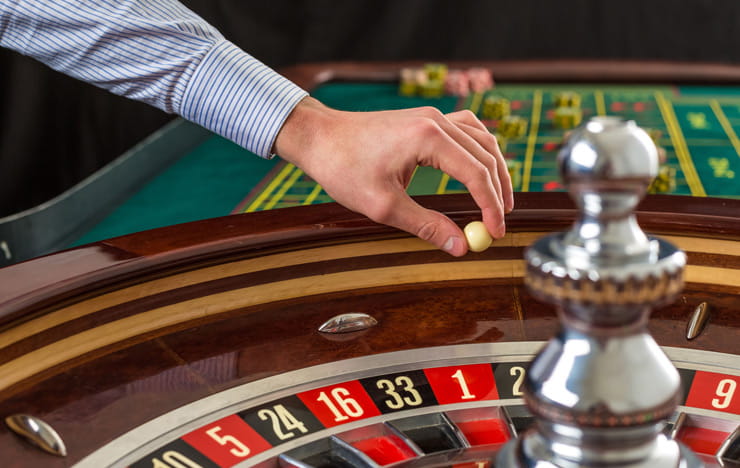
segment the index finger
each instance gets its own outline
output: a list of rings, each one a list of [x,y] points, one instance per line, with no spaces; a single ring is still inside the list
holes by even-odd
[[[512,211],[514,206],[513,193],[513,188],[510,175],[506,163],[506,161],[496,138],[472,112],[467,110],[447,114],[447,117],[458,125],[458,127],[470,135],[484,148],[489,152],[496,161],[496,172],[500,185],[506,213]]]
[[[440,132],[437,138],[430,138],[427,143],[432,146],[429,152],[432,158],[431,165],[440,169],[466,186],[482,213],[484,223],[493,236],[499,238],[505,234],[504,215],[504,208],[493,184],[490,170],[447,132]],[[466,135],[474,144],[480,146],[473,139]]]

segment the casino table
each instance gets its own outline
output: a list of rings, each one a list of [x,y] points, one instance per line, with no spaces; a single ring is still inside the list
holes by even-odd
[[[622,116],[658,133],[656,143],[666,150],[666,165],[676,170],[676,183],[670,194],[731,198],[740,198],[740,139],[740,66],[622,62],[529,62],[449,63],[449,68],[485,67],[493,71],[496,87],[489,93],[475,93],[464,99],[451,96],[432,98],[399,96],[398,89],[399,68],[419,66],[423,63],[325,64],[296,66],[283,72],[328,105],[344,110],[373,110],[432,105],[446,112],[466,108],[480,114],[482,100],[490,93],[511,100],[512,113],[528,120],[526,134],[506,142],[506,159],[517,162],[515,191],[560,191],[555,159],[565,131],[553,127],[553,98],[561,91],[576,91],[581,97],[584,117],[606,114]],[[330,198],[299,169],[278,159],[264,160],[190,123],[178,120],[154,134],[89,179],[33,211],[0,220],[0,266],[61,249],[134,232],[233,213],[329,202]],[[407,190],[413,195],[458,193],[466,191],[460,183],[433,169],[418,168]]]
[[[321,198],[320,189],[278,161],[263,161],[261,181],[253,192],[239,194],[233,206],[249,212],[170,225],[113,237],[99,226],[97,241],[0,269],[0,417],[28,414],[51,425],[65,443],[67,456],[51,455],[22,439],[0,424],[0,449],[5,467],[62,467],[381,466],[396,463],[454,466],[485,466],[492,453],[531,424],[531,416],[522,403],[522,381],[532,356],[559,328],[555,309],[534,299],[523,285],[523,250],[542,235],[567,229],[577,214],[565,192],[534,192],[554,180],[537,128],[530,156],[529,190],[516,192],[516,210],[507,216],[507,235],[484,252],[455,259],[404,233],[375,223]],[[679,153],[688,150],[705,194],[693,193],[689,174],[676,187],[688,195],[648,195],[637,211],[642,229],[668,239],[687,252],[686,285],[676,302],[655,309],[647,326],[681,374],[680,405],[665,429],[712,464],[718,452],[731,461],[740,453],[740,359],[740,200],[722,191],[723,176],[705,180],[696,166],[694,144],[730,148],[694,135],[672,125],[667,130],[669,163],[674,157],[683,175],[691,168]],[[343,92],[377,95],[379,85],[394,103],[399,102],[386,81],[392,68],[375,67],[376,75],[355,66],[323,76],[313,68],[293,70],[294,78],[321,81],[334,77]],[[421,204],[445,213],[462,226],[480,216],[465,192],[418,196]],[[460,191],[441,175],[428,173],[418,192]],[[657,81],[666,79],[660,68],[645,67],[643,80],[661,89],[652,95],[672,96]],[[215,147],[234,149],[209,135],[193,153]],[[717,98],[723,114],[730,120],[731,97]],[[677,104],[663,105],[665,115],[681,115]],[[511,70],[512,80],[528,71],[524,64]],[[618,81],[623,70],[618,67],[603,77]],[[705,109],[707,121],[728,131]],[[735,171],[729,152],[706,157],[727,158]],[[689,67],[682,79],[697,82]],[[581,75],[577,80],[595,82],[594,76]],[[149,185],[131,199],[146,195]]]

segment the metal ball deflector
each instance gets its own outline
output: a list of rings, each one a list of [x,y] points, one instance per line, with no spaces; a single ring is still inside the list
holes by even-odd
[[[568,232],[551,235],[537,241],[525,252],[526,268],[525,282],[534,296],[557,305],[562,325],[560,333],[548,342],[531,364],[526,377],[524,400],[537,421],[532,429],[505,447],[498,457],[497,466],[518,467],[693,467],[702,465],[689,450],[661,434],[664,422],[675,410],[680,389],[680,378],[674,366],[647,331],[647,319],[652,307],[673,300],[682,289],[686,255],[666,241],[646,235],[639,227],[634,211],[658,169],[658,153],[649,136],[633,122],[611,117],[595,117],[573,132],[558,156],[561,176],[579,211],[579,217]]]

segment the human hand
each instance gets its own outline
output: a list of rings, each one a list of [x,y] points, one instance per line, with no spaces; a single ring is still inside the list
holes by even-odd
[[[504,159],[495,138],[470,111],[460,111],[445,115],[432,107],[374,112],[344,112],[328,108],[312,98],[305,98],[291,113],[279,133],[274,146],[275,153],[299,167],[321,185],[332,198],[349,209],[364,214],[374,221],[407,231],[455,256],[463,256],[469,250],[463,232],[454,222],[441,213],[421,207],[405,191],[417,165],[435,167],[464,184],[481,210],[484,224],[493,237],[500,238],[505,234],[504,213],[513,210],[513,191]]]

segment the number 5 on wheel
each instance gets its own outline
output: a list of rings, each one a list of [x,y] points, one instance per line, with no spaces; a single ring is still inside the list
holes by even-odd
[[[270,448],[270,444],[240,418],[236,415],[232,415],[205,426],[182,437],[186,442],[200,451],[220,466],[231,466],[245,459]]]

